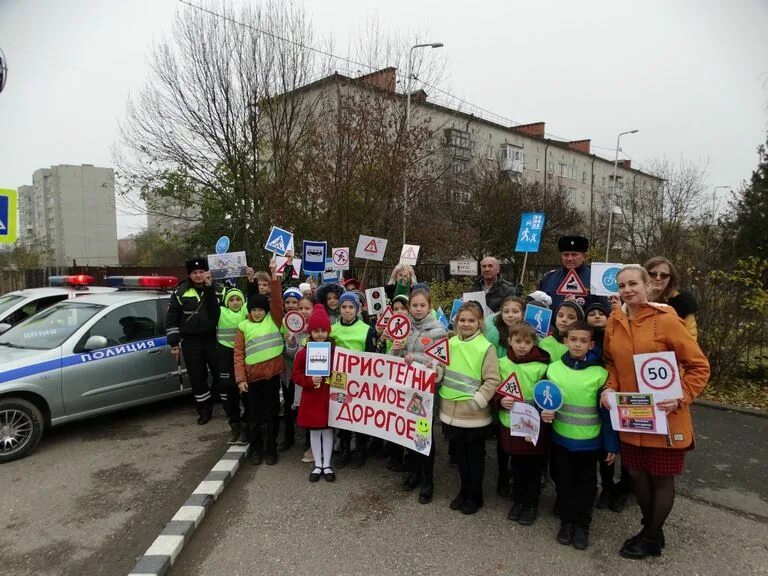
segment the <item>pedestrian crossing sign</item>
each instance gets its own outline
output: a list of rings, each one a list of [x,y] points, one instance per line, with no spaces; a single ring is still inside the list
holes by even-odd
[[[7,189],[0,189],[0,243],[14,243],[17,238],[16,224],[17,214],[17,194],[15,190]]]
[[[272,226],[269,236],[265,245],[266,250],[280,256],[285,256],[285,254],[290,248],[293,243],[293,233],[275,226]]]

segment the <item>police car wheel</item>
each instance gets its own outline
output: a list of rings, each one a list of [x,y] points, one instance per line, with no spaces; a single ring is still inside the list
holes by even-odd
[[[39,409],[29,401],[19,398],[2,398],[0,402],[0,463],[7,462],[22,458],[34,450],[41,439],[44,427],[43,417]]]

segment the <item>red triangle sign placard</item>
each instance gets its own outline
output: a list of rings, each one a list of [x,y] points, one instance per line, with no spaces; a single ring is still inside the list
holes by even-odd
[[[411,259],[416,258],[416,256],[413,249],[409,247],[407,251],[402,255],[402,258],[407,258]]]
[[[441,363],[447,365],[450,363],[450,359],[448,341],[448,337],[438,340],[424,350],[424,354]]]
[[[563,281],[557,289],[556,293],[563,296],[587,296],[588,293],[584,285],[575,270],[569,269]]]
[[[517,377],[515,372],[512,372],[508,378],[497,388],[497,392],[502,395],[510,398],[516,401],[524,402],[525,400]]]
[[[382,328],[386,328],[387,324],[393,313],[391,306],[387,305],[384,311],[379,315],[379,319],[376,323],[376,326]]]
[[[372,253],[374,254],[378,252],[378,248],[375,240],[372,239],[365,247],[364,250],[365,252]]]

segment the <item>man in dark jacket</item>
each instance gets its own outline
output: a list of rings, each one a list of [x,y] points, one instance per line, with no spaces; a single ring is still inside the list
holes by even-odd
[[[573,235],[575,236],[563,236],[558,239],[558,246],[561,256],[562,267],[546,273],[539,282],[538,289],[549,295],[552,299],[551,309],[555,311],[565,298],[575,300],[583,309],[595,302],[609,307],[608,298],[589,294],[591,274],[591,267],[586,263],[589,240],[583,236]]]
[[[500,266],[497,259],[489,256],[483,259],[480,264],[481,270],[481,275],[475,279],[470,291],[484,291],[486,294],[486,306],[493,312],[499,312],[502,303],[505,298],[509,296],[520,296],[522,292],[509,282],[500,277]]]
[[[194,258],[185,263],[189,278],[180,284],[171,296],[166,318],[166,330],[168,343],[171,347],[171,352],[177,360],[181,351],[183,355],[199,415],[197,423],[204,426],[211,418],[213,401],[212,394],[216,390],[217,374],[217,346],[216,331],[220,312],[219,303],[209,270],[208,261],[204,258]],[[209,370],[212,378],[211,388],[208,387],[208,374]]]

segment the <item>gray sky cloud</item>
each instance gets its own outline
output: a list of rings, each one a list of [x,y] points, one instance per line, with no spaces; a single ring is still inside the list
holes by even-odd
[[[497,0],[471,3],[427,0],[375,2],[344,0],[306,0],[303,4],[321,36],[334,36],[335,51],[344,54],[370,20],[377,19],[381,28],[398,35],[445,43],[441,56],[446,62],[445,90],[517,122],[546,121],[548,133],[570,139],[591,138],[594,146],[613,148],[617,132],[638,127],[640,133],[621,140],[625,152],[638,165],[661,156],[709,163],[709,184],[738,187],[756,165],[755,147],[765,141],[768,112],[768,35],[768,3],[760,0],[676,0],[570,2],[566,0],[531,2]],[[111,148],[117,137],[117,122],[123,118],[127,95],[141,90],[148,72],[147,60],[153,41],[169,31],[177,10],[187,9],[175,0],[0,0],[0,45],[9,60],[9,82],[0,99],[0,187],[16,187],[30,182],[34,169],[64,163],[112,165]],[[118,214],[120,236],[139,230],[144,224],[143,218]],[[595,152],[612,158],[610,149],[594,148]]]

